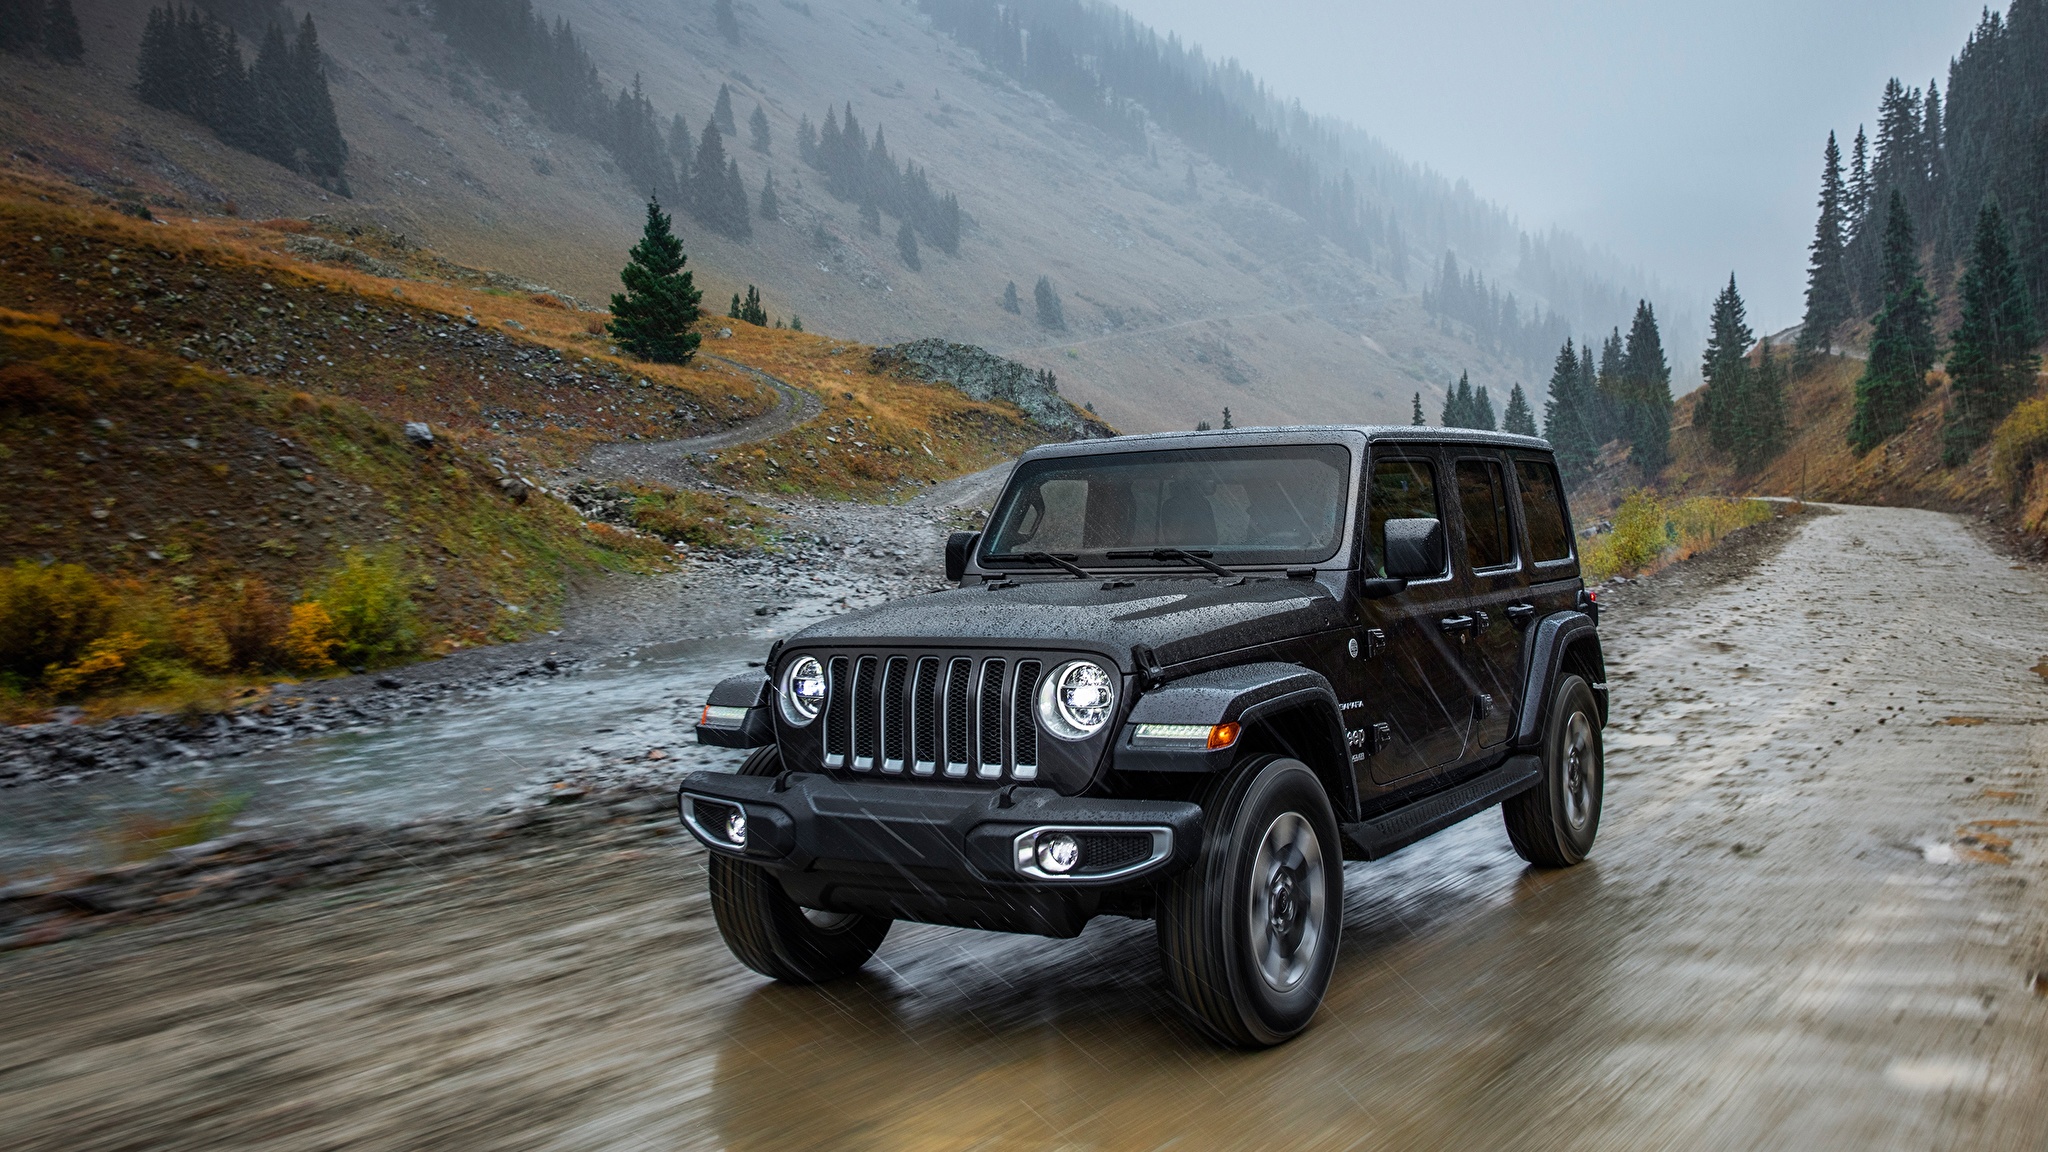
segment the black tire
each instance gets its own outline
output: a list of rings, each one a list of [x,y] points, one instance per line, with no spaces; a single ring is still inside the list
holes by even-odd
[[[1343,916],[1343,859],[1337,824],[1324,788],[1311,769],[1297,760],[1277,757],[1253,761],[1221,782],[1204,800],[1204,843],[1199,860],[1165,886],[1157,917],[1158,942],[1169,985],[1187,1015],[1204,1033],[1225,1044],[1247,1048],[1267,1047],[1287,1041],[1307,1027],[1321,1003],[1335,963]]]
[[[1524,859],[1540,867],[1564,867],[1578,864],[1590,851],[1597,835],[1604,790],[1604,761],[1597,704],[1589,683],[1579,675],[1567,675],[1557,685],[1546,720],[1542,750],[1543,774],[1536,787],[1503,803],[1504,824],[1515,850]]]
[[[857,913],[824,913],[803,908],[789,897],[778,880],[766,868],[712,852],[707,863],[709,895],[717,926],[731,953],[749,968],[778,981],[807,984],[832,980],[857,972],[876,951],[893,925],[892,919]],[[778,751],[770,746],[753,753],[740,770],[742,775],[775,776],[781,771]]]

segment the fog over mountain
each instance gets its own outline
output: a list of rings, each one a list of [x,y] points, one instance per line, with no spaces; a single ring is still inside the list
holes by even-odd
[[[1123,0],[1132,15],[1265,78],[1277,96],[1365,127],[1396,153],[1472,184],[1478,195],[1510,208],[1530,233],[1562,226],[1654,277],[1671,295],[1659,308],[1701,314],[1703,301],[1734,270],[1762,327],[1774,330],[1799,320],[1822,148],[1829,129],[1851,138],[1889,77],[1946,83],[1949,58],[1979,20],[1980,0],[1732,0],[1716,5],[1633,0],[1554,5],[1488,0],[1446,5],[1400,0],[1296,0],[1254,5],[1235,0]]]

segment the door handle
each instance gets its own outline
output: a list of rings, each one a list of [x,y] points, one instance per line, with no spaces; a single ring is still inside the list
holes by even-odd
[[[1475,624],[1474,618],[1468,614],[1441,618],[1439,622],[1441,630],[1446,633],[1455,633],[1470,630]]]
[[[1534,605],[1527,603],[1515,603],[1506,607],[1504,611],[1515,627],[1520,628],[1526,625],[1536,615],[1536,609]]]

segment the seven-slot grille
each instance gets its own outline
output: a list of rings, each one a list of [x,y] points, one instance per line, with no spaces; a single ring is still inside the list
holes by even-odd
[[[1032,658],[862,654],[832,656],[826,661],[827,697],[821,720],[824,765],[857,771],[959,778],[1034,780],[1039,772],[1039,747],[1034,698],[1046,663]]]

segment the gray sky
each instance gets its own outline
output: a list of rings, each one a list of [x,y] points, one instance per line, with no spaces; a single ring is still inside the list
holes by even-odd
[[[1201,45],[1212,58],[1236,57],[1284,97],[1358,123],[1412,161],[1423,162],[1507,207],[1531,231],[1556,223],[1656,275],[1667,289],[1705,301],[1734,271],[1759,332],[1797,323],[1803,305],[1805,247],[1811,238],[1822,148],[1829,129],[1839,130],[1845,154],[1859,122],[1871,124],[1882,85],[1892,75],[1915,87],[1940,79],[1979,17],[1984,0],[1593,0],[1563,5],[1507,0],[1115,0],[1145,23]]]

